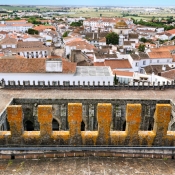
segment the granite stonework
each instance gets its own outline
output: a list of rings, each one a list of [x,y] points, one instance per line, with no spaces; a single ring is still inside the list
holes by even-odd
[[[27,144],[34,145],[112,145],[116,146],[120,145],[139,146],[173,146],[175,139],[175,132],[167,130],[171,122],[172,116],[174,112],[174,105],[171,100],[156,100],[106,99],[30,99],[14,98],[3,114],[3,118],[7,112],[7,116],[4,120],[3,127],[4,131],[0,131],[0,143],[4,145],[29,145]],[[52,127],[57,124],[56,129]]]

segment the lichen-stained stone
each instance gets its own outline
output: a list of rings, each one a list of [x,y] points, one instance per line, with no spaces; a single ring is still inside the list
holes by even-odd
[[[50,137],[52,133],[52,106],[50,105],[39,105],[38,108],[38,121],[40,124],[40,133],[41,137]]]
[[[171,118],[171,105],[167,104],[157,104],[156,106],[156,110],[154,116],[154,126],[153,131],[156,135],[155,140],[154,138],[154,142],[153,144],[158,146],[162,146],[165,145],[167,136],[167,132],[169,123]]]
[[[69,131],[70,135],[69,133],[70,138],[69,142],[71,142],[68,144],[73,145],[80,145],[82,144],[81,131],[82,114],[82,104],[80,103],[69,103],[68,106],[68,119],[69,127]]]
[[[140,127],[141,119],[141,104],[127,104],[126,115],[126,130],[127,136],[125,142],[126,144],[133,145],[138,145],[139,143],[139,139],[138,132]]]
[[[11,136],[14,137],[21,137],[23,133],[23,117],[22,106],[20,105],[10,105],[12,106],[8,106],[7,109],[7,118],[10,126]]]
[[[98,132],[97,145],[106,145],[110,144],[110,128],[112,117],[112,105],[109,103],[99,103],[97,107],[97,114],[98,128]]]

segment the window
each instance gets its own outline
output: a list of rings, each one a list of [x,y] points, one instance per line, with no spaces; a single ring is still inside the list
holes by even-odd
[[[157,63],[159,63],[159,60],[157,60]]]
[[[137,63],[136,61],[135,66],[138,67],[138,62]]]
[[[146,61],[143,61],[143,65],[146,65]]]
[[[150,60],[150,63],[152,63],[152,60]]]
[[[166,61],[169,62],[169,59]]]

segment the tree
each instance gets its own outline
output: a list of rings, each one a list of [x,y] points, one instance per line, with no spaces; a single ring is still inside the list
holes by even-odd
[[[113,32],[112,32],[106,35],[106,44],[110,44],[117,45],[119,41],[119,35]]]
[[[69,25],[72,26],[78,27],[83,25],[83,21],[81,20],[77,21],[79,22],[73,22]]]
[[[144,43],[147,42],[147,39],[143,37],[139,39],[141,40],[140,41]]]
[[[26,32],[32,35],[36,34],[37,35],[40,33],[36,30],[32,29],[28,29],[28,32]]]
[[[67,37],[69,32],[68,31],[64,32],[65,33],[61,36],[63,37]]]
[[[114,84],[117,85],[118,84],[118,80],[116,75],[115,73],[114,80]]]
[[[140,44],[138,48],[138,49],[140,52],[144,52],[145,50],[145,45],[144,44]]]

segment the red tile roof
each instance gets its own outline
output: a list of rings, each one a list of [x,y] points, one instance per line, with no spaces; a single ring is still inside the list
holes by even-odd
[[[153,52],[164,51],[168,51],[175,50],[175,45],[170,45],[166,46],[162,46],[158,48],[151,48],[152,53]]]
[[[29,59],[17,57],[8,57],[4,58],[0,58],[0,72],[3,73],[46,73],[46,59],[44,58],[35,58]],[[62,59],[62,63],[63,69],[62,73],[75,73],[76,71],[76,65],[78,64],[70,62],[64,59]]]
[[[151,59],[155,59],[166,58],[172,58],[172,56],[170,52],[168,51],[161,51],[157,52],[148,52],[148,54]]]
[[[132,68],[128,60],[124,59],[125,60],[105,60],[104,64],[106,65],[104,66],[110,66],[112,70],[115,69],[128,69]]]
[[[94,66],[105,66],[104,63],[105,62],[94,62]]]
[[[12,58],[4,58],[0,59],[0,72],[3,73],[41,73],[45,72],[45,60],[44,58],[30,59],[16,58],[10,57]]]
[[[174,81],[175,77],[175,69],[167,71],[164,72],[161,72],[161,76],[169,79],[173,79]]]
[[[115,75],[117,76],[121,75],[119,76],[128,76],[126,77],[130,76],[128,77],[133,77],[134,72],[122,71],[117,70],[113,70],[113,75],[117,74]]]
[[[76,69],[77,63],[70,62],[65,59],[62,59],[63,71],[63,73],[75,73],[76,71]]]
[[[33,28],[36,30],[41,31],[47,29],[54,29],[52,30],[56,31],[56,28],[53,26],[48,26],[40,25]]]
[[[168,33],[173,34],[171,35],[175,34],[175,29],[170,30],[166,31]]]

